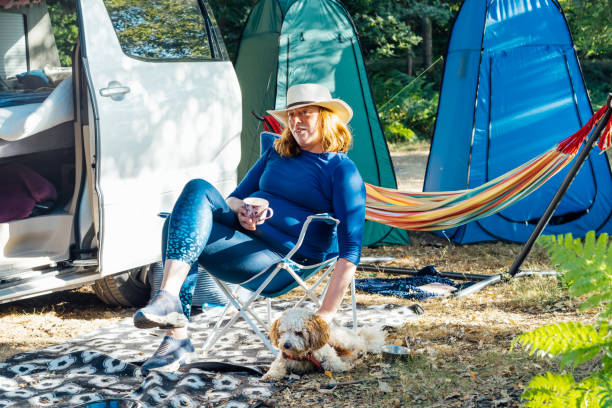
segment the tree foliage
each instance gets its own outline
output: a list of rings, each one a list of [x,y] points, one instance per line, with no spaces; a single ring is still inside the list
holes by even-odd
[[[143,58],[179,59],[198,58],[211,58],[211,53],[205,21],[201,13],[197,0],[104,0],[105,5],[122,48],[126,54]]]
[[[51,21],[56,44],[58,50],[61,66],[72,66],[72,50],[76,42],[78,35],[78,29],[76,19],[75,4],[75,0],[48,0],[47,4]]]
[[[355,22],[366,59],[370,62],[390,57],[406,56],[414,53],[413,48],[422,42],[421,24],[422,18],[429,17],[435,25],[441,26],[446,25],[451,18],[453,13],[449,4],[438,0],[424,0],[420,1],[408,0],[359,0],[345,2],[346,7]]]
[[[584,57],[596,57],[598,56],[611,58],[612,54],[612,0],[559,0],[560,5],[564,11],[570,27],[577,50]]]
[[[211,0],[210,4],[220,28],[226,46],[232,60],[234,61],[238,46],[241,34],[251,9],[257,2],[257,0]]]
[[[569,369],[570,371],[558,374],[550,373],[534,377],[527,386],[522,396],[526,401],[525,406],[534,407],[548,406],[553,407],[612,407],[612,333],[609,324],[612,314],[612,248],[607,234],[602,234],[597,238],[592,230],[586,236],[584,240],[575,239],[569,234],[556,237],[548,236],[540,238],[539,243],[547,248],[551,260],[559,269],[561,282],[567,286],[571,297],[585,297],[586,301],[581,306],[581,310],[596,308],[600,310],[596,324],[592,325],[574,322],[565,322],[544,326],[518,336],[513,342],[513,346],[518,343],[527,348],[532,355],[560,358],[560,369]],[[601,368],[580,381],[576,380],[570,370],[596,358],[601,358]]]

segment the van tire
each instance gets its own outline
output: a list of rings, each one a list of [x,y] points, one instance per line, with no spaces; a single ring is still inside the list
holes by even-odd
[[[94,283],[93,288],[97,296],[105,303],[112,306],[133,307],[140,307],[145,306],[150,297],[150,292],[151,288],[148,273],[150,264],[142,267],[131,269],[121,273],[104,277],[98,280]]]

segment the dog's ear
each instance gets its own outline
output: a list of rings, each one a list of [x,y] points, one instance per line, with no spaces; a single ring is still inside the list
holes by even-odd
[[[330,329],[328,323],[324,319],[314,313],[306,322],[305,326],[306,330],[309,334],[310,340],[310,346],[313,350],[317,350],[324,346],[328,342],[330,335]]]
[[[269,337],[273,346],[278,347],[278,340],[280,335],[279,332],[280,318],[273,321],[273,322],[270,327],[269,333]]]

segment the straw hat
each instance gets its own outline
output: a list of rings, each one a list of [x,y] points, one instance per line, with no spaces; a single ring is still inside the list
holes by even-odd
[[[267,112],[287,127],[288,123],[288,111],[311,105],[320,106],[328,109],[337,115],[341,121],[347,124],[351,119],[353,115],[353,111],[347,103],[340,99],[336,99],[332,98],[330,91],[324,86],[318,84],[311,83],[307,84],[292,85],[287,92],[287,100],[286,108],[281,110],[268,110]]]

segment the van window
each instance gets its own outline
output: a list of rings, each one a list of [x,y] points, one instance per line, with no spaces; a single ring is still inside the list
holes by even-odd
[[[126,55],[140,59],[151,60],[194,60],[221,58],[215,29],[203,3],[197,0],[103,0],[123,51]]]
[[[28,70],[27,60],[25,21],[25,16],[20,13],[0,13],[0,78],[6,79]]]

